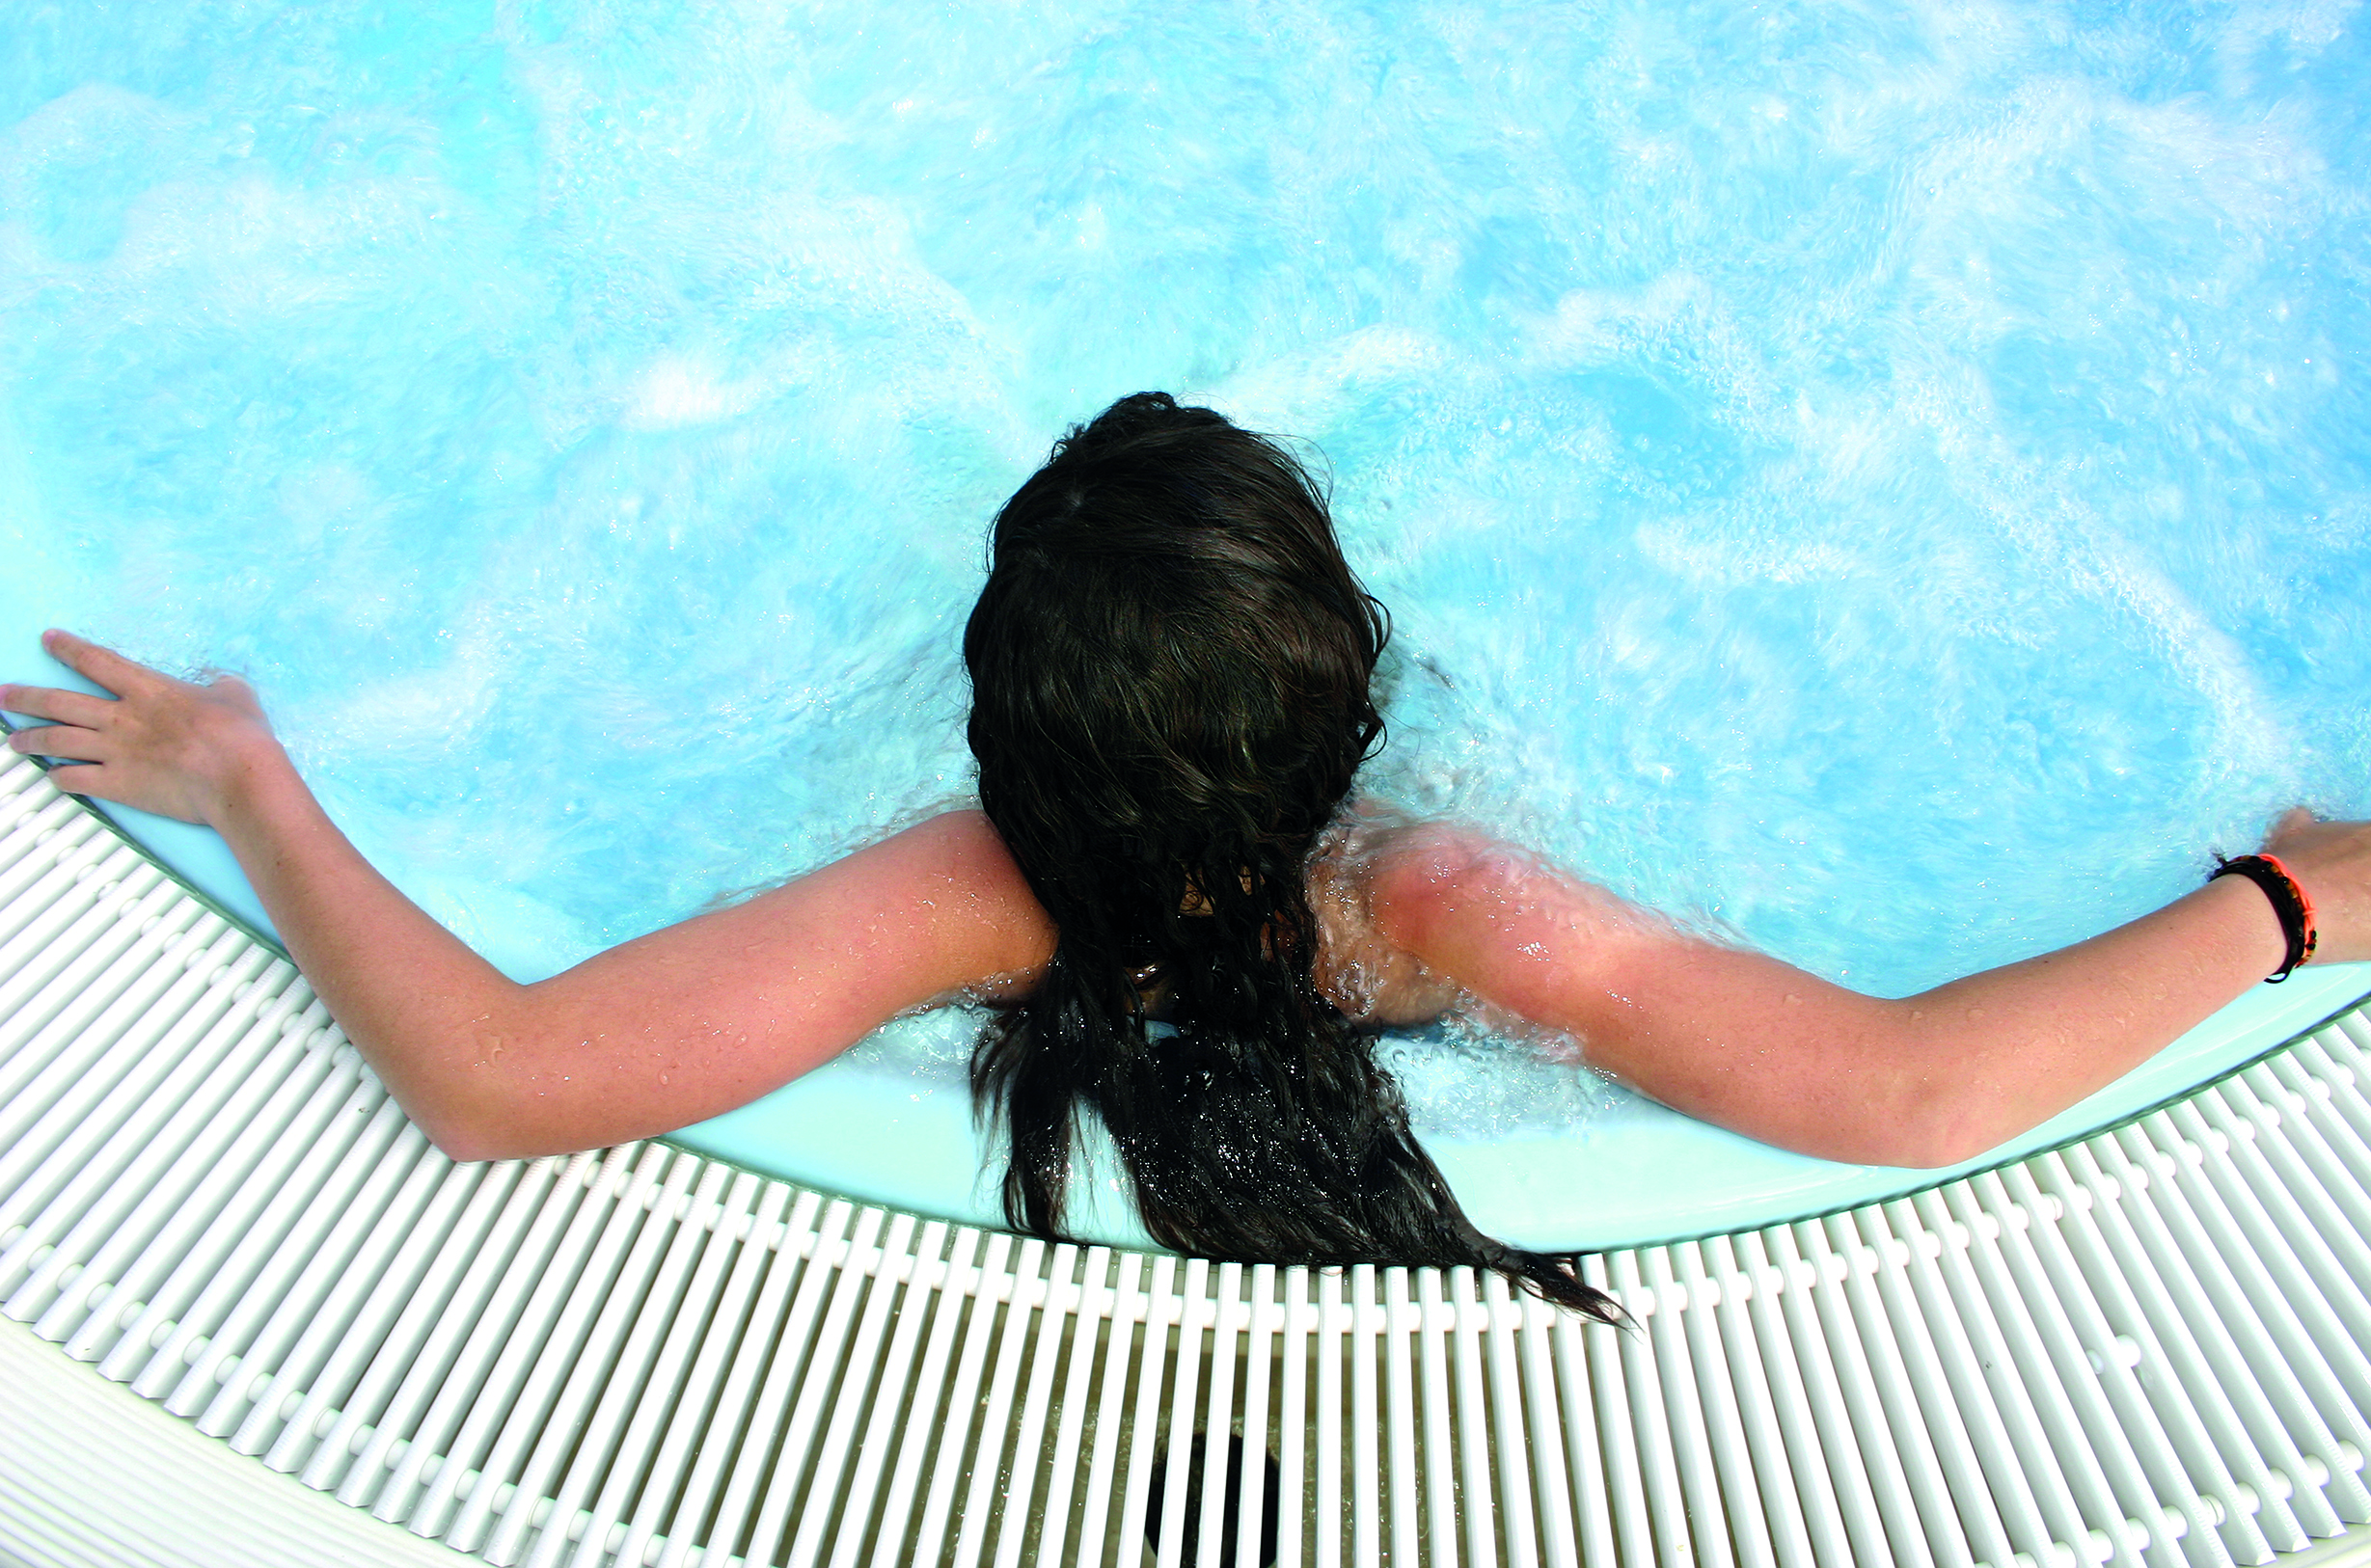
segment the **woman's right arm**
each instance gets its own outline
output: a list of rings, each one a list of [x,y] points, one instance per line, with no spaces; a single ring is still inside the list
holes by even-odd
[[[286,759],[245,683],[227,678],[203,686],[174,680],[64,633],[43,638],[51,653],[117,697],[27,688],[0,689],[0,705],[54,721],[11,736],[13,749],[64,759],[50,776],[59,787],[215,826],[231,845],[305,977],[404,1109],[448,1154],[470,1160],[565,1152],[673,1129],[743,1104],[817,1066],[901,1011],[998,983],[1024,990],[1052,951],[1052,929],[985,817],[960,812],[935,818],[749,901],[636,938],[542,982],[522,986],[502,975],[388,882],[331,822]]]
[[[1848,1162],[1910,1166],[1951,1165],[1994,1148],[2112,1082],[2278,968],[2286,953],[2281,926],[2263,891],[2241,877],[2223,877],[2151,914],[2077,945],[1894,1000],[1856,994],[1766,956],[1705,942],[1593,886],[1472,835],[1436,826],[1412,829],[1376,865],[1369,899],[1375,930],[1431,972],[1490,1006],[1576,1038],[1587,1061],[1673,1108],[1781,1147]],[[2271,844],[2317,904],[2320,962],[2371,960],[2371,825],[2317,823],[2300,811],[2281,824]]]

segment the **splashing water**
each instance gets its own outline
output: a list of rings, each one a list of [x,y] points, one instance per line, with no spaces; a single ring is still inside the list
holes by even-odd
[[[1322,451],[1347,549],[1395,616],[1386,751],[1368,782],[1402,807],[1467,816],[1635,897],[1859,987],[1896,994],[2069,941],[2167,900],[2290,801],[2371,811],[2371,424],[2364,130],[2371,65],[2356,6],[1460,5],[958,8],[781,4],[225,7],[159,1],[109,11],[0,3],[0,608],[11,678],[40,679],[32,631],[68,623],[163,664],[245,669],[337,816],[396,881],[519,975],[535,974],[820,861],[969,790],[956,632],[980,581],[985,522],[1062,427],[1129,391],[1163,387]],[[1392,1047],[1429,1131],[1498,1132],[1586,1119],[1605,1095],[1594,1080],[1441,1033]],[[970,1031],[947,1018],[900,1026],[858,1061],[951,1086]]]

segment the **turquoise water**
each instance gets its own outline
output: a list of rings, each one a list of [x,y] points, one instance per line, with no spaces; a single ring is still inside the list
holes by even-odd
[[[979,581],[985,522],[1062,426],[1130,390],[1167,387],[1323,452],[1347,548],[1398,623],[1378,794],[1480,821],[1675,914],[1861,987],[1894,994],[2066,942],[2166,901],[2291,800],[2371,815],[2371,54],[2355,6],[1484,5],[920,8],[760,4],[269,7],[155,3],[108,10],[0,2],[0,677],[47,679],[31,633],[68,623],[170,666],[244,669],[341,822],[401,886],[524,977],[789,875],[967,794],[956,631]],[[1393,1047],[1439,1141],[1589,1139],[1638,1109],[1603,1086],[1492,1041],[1427,1037]],[[958,1121],[967,1022],[951,1015],[895,1029],[817,1089]]]

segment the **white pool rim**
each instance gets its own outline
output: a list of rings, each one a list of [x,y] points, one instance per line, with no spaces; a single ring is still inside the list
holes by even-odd
[[[536,1161],[455,1166],[410,1126],[289,965],[17,759],[0,773],[0,1555],[30,1563],[823,1563],[1139,1561],[1150,1500],[1166,1496],[1150,1561],[1216,1563],[1222,1530],[1257,1552],[1260,1507],[1223,1514],[1225,1446],[1169,1442],[1171,1432],[1245,1433],[1277,1466],[1281,1563],[2154,1563],[2367,1560],[2371,1432],[2371,1017],[2354,1005],[2235,1071],[2120,1125],[1876,1204],[1583,1259],[1638,1321],[1630,1333],[1592,1326],[1458,1269],[1282,1270],[1024,1239],[809,1191],[657,1143]]]

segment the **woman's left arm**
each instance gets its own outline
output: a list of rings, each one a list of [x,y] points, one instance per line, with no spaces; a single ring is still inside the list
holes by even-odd
[[[2282,927],[2263,890],[2240,876],[2219,879],[2151,914],[2078,944],[1895,1000],[1860,995],[1762,955],[1706,942],[1595,887],[1468,834],[1436,826],[1411,830],[1377,865],[1369,896],[1372,928],[1391,944],[1485,1004],[1578,1039],[1587,1061],[1676,1109],[1775,1145],[1838,1160],[1905,1166],[1952,1165],[1995,1147],[2106,1086],[2279,967],[2287,951]],[[2319,962],[2371,960],[2371,825],[2318,823],[2296,811],[2269,842],[2318,904]]]
[[[404,1109],[448,1154],[470,1160],[568,1151],[668,1130],[743,1104],[820,1064],[899,1012],[991,984],[1025,988],[1052,951],[1052,929],[988,822],[976,813],[944,814],[742,904],[654,932],[531,986],[511,982],[413,904],[353,849],[296,773],[245,683],[227,677],[204,686],[174,680],[66,633],[47,634],[45,647],[116,698],[25,687],[0,689],[0,706],[52,721],[10,737],[14,750],[61,758],[50,778],[61,788],[214,826],[229,842],[308,981]]]

